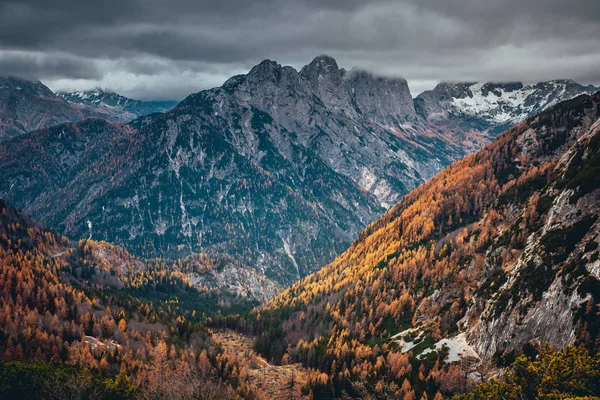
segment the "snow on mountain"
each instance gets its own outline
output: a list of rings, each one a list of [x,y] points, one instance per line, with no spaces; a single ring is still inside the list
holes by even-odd
[[[121,95],[110,90],[97,88],[88,91],[68,92],[58,93],[58,96],[73,104],[77,104],[91,106],[99,108],[109,113],[114,113],[118,118],[119,122],[126,122],[144,115],[160,112],[165,112],[173,108],[178,103],[173,101],[155,102],[148,102],[132,99]]]
[[[553,105],[585,93],[591,93],[599,89],[592,86],[583,86],[571,80],[553,80],[530,85],[524,85],[520,82],[500,83],[476,83],[472,82],[462,83],[442,83],[436,86],[433,90],[424,92],[415,98],[415,108],[420,115],[430,121],[451,120],[459,120],[467,128],[494,133],[499,133],[513,125],[519,123]]]
[[[534,92],[530,87],[524,87],[518,90],[512,90],[500,87],[493,91],[483,91],[486,84],[482,83],[477,83],[469,87],[473,96],[467,96],[463,98],[454,98],[452,104],[454,108],[461,111],[465,114],[474,115],[488,114],[490,122],[505,123],[511,121],[523,120],[529,111],[523,106],[525,98]]]

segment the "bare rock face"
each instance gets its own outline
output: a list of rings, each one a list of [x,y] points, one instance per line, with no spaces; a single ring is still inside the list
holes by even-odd
[[[600,241],[600,182],[597,175],[600,157],[600,121],[597,112],[599,97],[596,93],[594,102],[580,102],[582,107],[572,109],[575,116],[587,109],[579,123],[551,131],[539,128],[526,130],[517,140],[525,160],[533,163],[551,157],[540,143],[554,135],[567,145],[564,152],[555,152],[554,157],[557,162],[550,185],[540,188],[537,210],[539,220],[522,229],[527,238],[525,247],[513,266],[504,265],[499,269],[492,264],[498,251],[496,245],[488,252],[489,269],[497,271],[482,285],[495,287],[493,293],[481,293],[475,297],[465,319],[469,341],[482,357],[490,358],[498,354],[521,351],[523,345],[530,342],[541,343],[548,342],[559,347],[579,342],[593,342],[595,338],[585,336],[597,330],[598,322],[597,307],[600,282],[598,252]],[[506,235],[513,231],[513,227],[521,224],[530,202],[517,202],[511,207],[515,218],[512,226],[505,229]]]
[[[310,148],[321,159],[337,172],[347,176],[375,196],[380,204],[386,208],[396,202],[401,196],[465,151],[461,144],[453,142],[441,134],[419,136],[426,131],[425,125],[417,117],[406,80],[377,77],[364,72],[339,69],[334,59],[327,56],[319,56],[299,72],[290,67],[283,67],[275,62],[267,60],[256,66],[247,75],[232,77],[222,87],[228,96],[216,90],[196,94],[185,100],[182,106],[203,96],[217,96],[221,108],[231,99],[240,104],[246,103],[266,113],[279,125],[295,135],[294,139],[300,146]],[[286,155],[288,141],[279,139],[275,145]]]
[[[327,108],[337,111],[341,111],[351,117],[367,117],[371,122],[393,126],[398,126],[407,121],[416,121],[416,115],[413,102],[406,80],[399,78],[390,78],[378,77],[364,71],[354,70],[348,72],[343,69],[339,69],[335,60],[327,56],[319,56],[301,70],[300,75],[308,81],[308,85],[318,96]]]
[[[233,261],[226,263],[218,268],[210,269],[201,273],[195,272],[188,273],[187,276],[194,287],[201,291],[218,289],[218,290],[232,293],[252,301],[264,302],[274,297],[281,289],[281,287],[253,269],[240,265]]]

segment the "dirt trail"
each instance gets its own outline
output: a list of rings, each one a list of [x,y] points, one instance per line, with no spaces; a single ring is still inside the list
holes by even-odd
[[[241,358],[245,359],[244,365],[249,366],[248,371],[249,381],[253,389],[261,389],[266,398],[275,399],[309,399],[301,394],[301,388],[306,385],[308,378],[308,374],[305,368],[298,364],[293,364],[282,366],[271,365],[263,358],[256,353],[253,349],[254,338],[250,336],[244,335],[230,330],[214,332],[213,336],[223,347],[226,354],[234,354]]]
[[[70,247],[63,251],[53,254],[52,254],[48,257],[52,258],[55,258],[60,257],[76,249],[76,247]]]

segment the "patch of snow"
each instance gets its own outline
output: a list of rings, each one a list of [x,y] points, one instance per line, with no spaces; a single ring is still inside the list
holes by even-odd
[[[390,338],[396,340],[401,349],[401,353],[405,353],[409,351],[415,347],[420,343],[420,340],[417,343],[417,339],[423,340],[423,331],[419,328],[410,328],[397,334]],[[406,341],[402,338],[413,333],[419,331],[419,334],[415,337],[413,341]]]
[[[498,88],[494,91],[500,92],[500,96],[490,90],[485,96],[482,91],[484,83],[477,83],[469,87],[473,97],[468,96],[463,98],[454,98],[452,104],[455,109],[467,115],[478,116],[487,114],[491,120],[497,123],[516,122],[522,121],[532,110],[524,108],[525,99],[535,91],[532,87],[526,86],[521,89],[512,91],[507,91],[502,88]],[[512,112],[506,111],[511,109]]]
[[[445,360],[448,364],[454,362],[466,357],[480,358],[476,351],[468,344],[465,333],[462,333],[452,338],[445,338],[435,343],[435,351],[436,350],[440,350],[444,345],[448,346],[449,350],[448,354]],[[434,349],[427,349],[419,355],[419,358],[433,351]]]
[[[395,339],[399,337],[401,337],[416,331],[420,329],[418,328],[410,328],[391,336],[391,339]]]
[[[282,240],[285,252],[291,260],[296,270],[298,277],[300,277],[299,267],[292,253],[291,248],[287,240],[282,236],[280,236]]]

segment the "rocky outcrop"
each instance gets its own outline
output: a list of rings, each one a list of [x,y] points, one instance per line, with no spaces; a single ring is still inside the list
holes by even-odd
[[[519,352],[524,344],[532,342],[549,342],[559,347],[572,344],[577,340],[590,340],[583,337],[584,325],[592,327],[599,325],[594,305],[598,303],[598,289],[600,285],[598,250],[600,242],[600,189],[597,173],[600,157],[600,121],[592,114],[592,118],[576,128],[564,132],[577,142],[557,160],[556,172],[557,180],[540,192],[541,198],[550,203],[547,210],[538,208],[540,220],[533,226],[539,229],[526,229],[526,247],[512,268],[502,267],[488,282],[495,280],[503,283],[489,296],[476,296],[465,320],[476,321],[467,324],[469,340],[480,355],[489,358],[499,353]],[[514,209],[520,218],[525,218],[527,211],[524,203],[521,209]],[[523,136],[544,136],[546,132],[526,131]],[[528,157],[531,153],[531,148],[521,147],[524,156]],[[493,260],[498,248],[489,251],[489,260]],[[589,173],[594,175],[583,179]]]
[[[264,302],[275,296],[281,289],[281,287],[253,269],[240,265],[232,260],[216,268],[209,269],[202,272],[191,272],[186,275],[195,288],[201,291],[212,290],[226,291],[250,300],[260,302]]]

